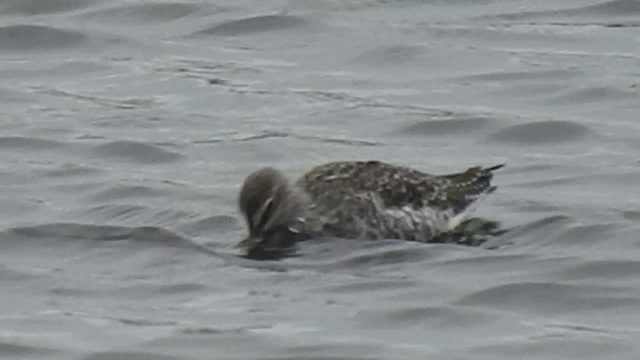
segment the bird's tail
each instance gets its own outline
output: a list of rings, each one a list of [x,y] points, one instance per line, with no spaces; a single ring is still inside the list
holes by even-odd
[[[451,226],[455,227],[469,215],[474,209],[480,199],[495,191],[496,186],[491,185],[491,180],[493,176],[493,171],[502,168],[506,164],[500,164],[484,168],[480,167],[472,167],[463,172],[444,176],[451,181],[447,193],[447,197],[455,215],[451,222]]]
[[[491,185],[491,180],[493,177],[493,171],[494,171],[503,167],[507,164],[500,164],[484,168],[480,167],[472,167],[463,172],[454,174],[446,175],[446,178],[452,181],[452,186],[462,194],[469,196],[480,195],[484,193],[491,193],[497,188]]]

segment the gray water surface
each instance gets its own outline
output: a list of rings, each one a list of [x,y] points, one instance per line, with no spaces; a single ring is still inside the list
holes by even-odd
[[[451,1],[382,0],[214,1],[0,0],[0,302],[0,357],[11,359],[353,359],[638,359],[640,355],[640,95],[640,2],[631,0]],[[498,189],[479,206],[475,214],[497,220],[515,229],[494,241],[497,249],[393,241],[367,242],[328,239],[302,245],[298,256],[271,263],[241,259],[234,246],[246,233],[236,207],[236,194],[243,177],[263,164],[279,167],[294,177],[320,162],[346,159],[377,159],[411,166],[433,173],[455,172],[471,166],[508,163],[494,178]]]

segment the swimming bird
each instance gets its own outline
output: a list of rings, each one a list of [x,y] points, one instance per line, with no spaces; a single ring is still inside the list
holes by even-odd
[[[502,168],[504,164],[487,167],[472,167],[462,172],[442,175],[433,175],[412,168],[379,161],[335,161],[313,167],[292,184],[281,171],[272,167],[263,167],[248,175],[241,186],[238,199],[238,205],[247,225],[249,236],[237,245],[247,248],[247,258],[269,258],[289,249],[297,242],[316,237],[335,237],[353,239],[395,239],[422,242],[453,242],[442,237],[449,233],[464,220],[477,200],[497,189],[491,183],[493,171]]]

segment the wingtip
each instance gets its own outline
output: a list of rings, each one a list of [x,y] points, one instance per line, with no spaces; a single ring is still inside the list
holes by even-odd
[[[485,169],[485,170],[490,172],[496,170],[497,170],[506,166],[506,163],[502,163],[500,164],[494,165]]]

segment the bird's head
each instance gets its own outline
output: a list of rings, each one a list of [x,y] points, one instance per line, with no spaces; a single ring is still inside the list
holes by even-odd
[[[285,239],[289,241],[290,236],[282,236],[291,232],[290,226],[301,210],[301,197],[290,186],[286,177],[279,171],[270,167],[264,167],[248,175],[241,187],[238,200],[239,209],[246,221],[249,235],[238,246],[246,247],[250,249],[261,243],[268,243],[277,240],[281,242]],[[283,246],[292,244],[267,244],[271,246]]]

